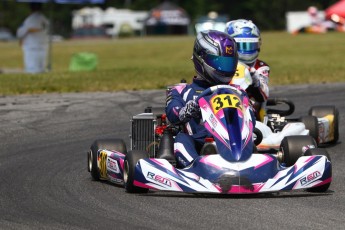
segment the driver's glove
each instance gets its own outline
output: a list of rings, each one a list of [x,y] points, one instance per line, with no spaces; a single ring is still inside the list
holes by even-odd
[[[255,68],[253,67],[250,68],[250,72],[253,82],[253,86],[255,87],[259,87],[260,85],[260,80],[258,75],[259,75]]]
[[[195,100],[190,100],[190,102],[189,100],[183,108],[182,107],[179,113],[179,117],[180,121],[184,123],[189,121],[192,118],[200,118],[201,113],[200,108],[198,104]]]

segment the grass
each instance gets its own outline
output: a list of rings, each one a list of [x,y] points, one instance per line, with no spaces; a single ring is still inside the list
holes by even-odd
[[[190,60],[193,45],[194,37],[150,37],[146,38],[138,38],[107,40],[70,40],[53,44],[52,50],[52,72],[34,75],[19,73],[0,74],[0,95],[60,92],[81,92],[131,90],[152,89],[162,89],[171,84],[178,82],[183,78],[190,80],[194,74],[193,66]],[[345,81],[344,73],[345,67],[342,62],[345,49],[343,42],[345,34],[337,33],[331,33],[319,35],[303,34],[295,36],[282,32],[264,32],[262,36],[263,44],[260,58],[268,63],[271,68],[270,85],[298,84]],[[17,43],[0,43],[0,68],[9,69],[21,69],[23,65],[21,50]],[[73,54],[79,52],[92,52],[98,55],[99,63],[97,71],[87,72],[69,72],[68,68],[70,60]]]

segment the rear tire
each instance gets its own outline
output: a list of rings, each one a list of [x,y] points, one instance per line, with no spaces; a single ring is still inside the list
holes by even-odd
[[[326,149],[320,148],[316,148],[314,149],[309,149],[305,152],[305,156],[309,156],[320,155],[325,156],[327,157],[329,161],[331,161],[330,157]],[[327,183],[320,186],[306,189],[306,191],[311,192],[326,192],[330,186],[331,183]],[[332,176],[332,172],[331,170],[331,174]]]
[[[339,113],[336,107],[334,106],[312,106],[309,111],[309,115],[316,116],[314,117],[320,118],[324,117],[328,115],[333,115],[334,117],[333,125],[334,135],[334,139],[329,142],[331,144],[336,144],[339,138]]]
[[[147,152],[139,150],[133,150],[128,152],[125,158],[124,163],[124,183],[126,191],[126,192],[131,193],[147,193],[149,189],[135,186],[134,183],[135,168],[137,163],[140,159],[149,158],[149,154]]]
[[[313,116],[302,116],[300,120],[301,120],[302,124],[303,122],[305,126],[309,131],[309,135],[313,137],[317,143],[318,141],[318,133],[319,131],[318,126],[318,122],[317,117]]]
[[[123,140],[119,139],[101,139],[99,140],[95,140],[91,146],[89,151],[87,155],[88,155],[88,170],[91,174],[92,178],[97,181],[100,180],[100,172],[98,166],[97,157],[98,159],[98,150],[102,149],[113,150],[126,154],[127,152],[126,146]]]
[[[310,136],[287,136],[282,140],[280,148],[283,153],[283,163],[285,163],[287,167],[289,167],[295,164],[299,157],[301,157],[304,152],[303,151],[303,147],[306,146],[312,146],[316,147],[317,145],[315,140]]]

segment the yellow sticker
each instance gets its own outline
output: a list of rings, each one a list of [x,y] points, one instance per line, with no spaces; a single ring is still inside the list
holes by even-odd
[[[107,178],[107,168],[106,164],[107,158],[107,153],[105,151],[101,151],[99,155],[99,164],[100,176],[103,178]]]
[[[326,118],[329,122],[329,131],[328,138],[329,136],[329,141],[333,141],[334,139],[334,132],[335,134],[334,125],[334,115],[330,114],[328,115],[327,115],[323,118]]]
[[[217,95],[210,100],[212,100],[211,102],[214,113],[218,113],[221,109],[228,108],[236,108],[242,110],[242,103],[240,99],[237,95],[231,94],[220,94],[222,95]]]
[[[239,63],[237,66],[236,73],[235,71],[234,78],[244,78],[245,74],[245,68],[246,68],[243,64]]]

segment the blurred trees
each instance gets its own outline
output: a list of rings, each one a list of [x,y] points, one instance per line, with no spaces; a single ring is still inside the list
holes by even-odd
[[[251,0],[198,0],[170,0],[186,10],[194,23],[199,16],[207,14],[210,11],[215,11],[222,14],[228,15],[229,19],[236,19],[240,18],[251,19],[258,25],[261,30],[285,30],[285,13],[288,11],[305,11],[309,6],[313,5],[322,10],[339,0],[279,0],[273,1]],[[68,37],[71,27],[72,11],[83,7],[80,5],[65,5],[49,3],[44,5],[44,11],[48,17],[51,17],[53,21],[53,31]],[[17,27],[21,24],[24,19],[29,13],[29,9],[26,3],[18,3],[14,0],[0,0],[0,27],[6,27],[15,32]],[[148,11],[165,0],[106,0],[105,4],[98,6],[102,8],[106,8],[110,6],[118,8],[129,8],[133,10],[143,10]]]

